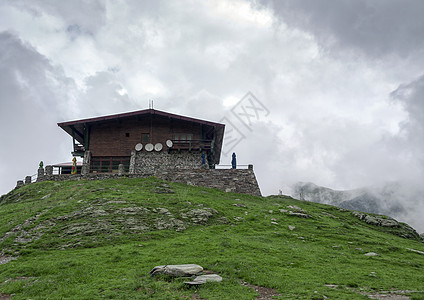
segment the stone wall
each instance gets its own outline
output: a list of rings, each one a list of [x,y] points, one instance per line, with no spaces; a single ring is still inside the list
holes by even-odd
[[[141,172],[137,174],[131,174],[127,173],[120,175],[116,173],[112,174],[100,173],[94,174],[92,173],[84,175],[71,175],[67,174],[57,175],[45,175],[37,181],[53,181],[76,180],[96,180],[118,178],[124,177],[135,178],[154,176],[164,180],[176,182],[190,185],[216,188],[228,192],[243,193],[257,196],[261,196],[260,190],[254,173],[253,168],[245,169],[181,169],[173,169],[155,170],[152,172]]]
[[[202,166],[202,162],[201,153],[195,152],[170,152],[164,151],[158,152],[154,151],[150,152],[140,151],[138,152],[134,151],[131,153],[130,168],[130,173],[135,174],[143,174],[147,173],[152,174],[158,172],[163,172],[174,169],[178,170],[183,169],[200,169]]]

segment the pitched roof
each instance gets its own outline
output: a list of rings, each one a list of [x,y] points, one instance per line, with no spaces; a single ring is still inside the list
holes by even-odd
[[[74,138],[82,144],[84,143],[84,127],[94,123],[98,123],[111,120],[115,120],[128,118],[136,116],[151,115],[156,115],[169,118],[176,119],[189,122],[197,123],[213,127],[215,128],[216,135],[215,140],[215,159],[216,163],[219,163],[224,133],[225,125],[223,124],[194,118],[170,113],[153,109],[146,109],[142,110],[117,114],[97,117],[64,122],[56,123],[60,127],[70,135],[73,136],[73,130],[76,134]]]

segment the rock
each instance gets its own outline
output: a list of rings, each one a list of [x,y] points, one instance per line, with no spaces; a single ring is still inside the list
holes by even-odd
[[[380,224],[381,226],[388,227],[395,227],[399,226],[399,224],[396,220],[392,219],[381,219]]]
[[[184,218],[189,218],[193,223],[200,224],[204,224],[214,215],[219,213],[214,209],[210,208],[204,208],[202,209],[195,209],[191,210],[186,213],[181,213],[180,215]]]
[[[286,206],[286,208],[292,209],[300,212],[304,212],[305,211],[301,208],[295,205],[288,205],[290,206]]]
[[[415,250],[416,249],[407,248],[407,250],[417,253],[422,254],[420,255],[424,255],[424,252],[423,251]]]
[[[399,227],[399,222],[398,222],[394,219],[384,216],[376,215],[374,216],[354,211],[353,210],[352,215],[364,221],[368,224],[377,226],[390,227]]]
[[[289,211],[289,215],[291,215],[304,218],[309,218],[310,216],[304,213]]]
[[[41,198],[43,200],[49,198],[51,195],[51,193],[50,193],[46,195]]]
[[[295,229],[295,226],[293,226],[289,225],[288,227],[290,231],[291,229],[291,231]]]
[[[236,204],[233,204],[233,206],[246,208],[245,207],[247,206],[245,204],[239,203],[234,203]]]
[[[0,265],[5,264],[13,260],[14,260],[18,259],[16,257],[6,256],[1,256],[0,254]]]
[[[376,225],[376,226],[380,224],[379,220],[375,217],[368,215],[366,215],[364,219],[364,221],[368,224],[372,225]]]
[[[161,219],[156,219],[155,224],[154,223],[155,228],[159,230],[168,229],[174,229],[177,231],[182,231],[186,229],[186,227],[183,221],[173,218],[159,218]]]
[[[355,211],[353,211],[352,214],[354,216],[361,220],[363,220],[366,215],[362,213]]]
[[[199,285],[203,284],[207,282],[220,282],[222,281],[222,277],[216,274],[207,274],[209,275],[205,275],[197,276],[193,281],[189,282],[184,282],[185,284],[194,285]]]
[[[323,215],[328,216],[332,218],[338,219],[337,218],[337,217],[331,214],[326,212],[322,212]]]
[[[172,215],[169,211],[168,209],[162,208],[158,207],[160,208],[154,209],[152,210],[157,213],[162,214]]]
[[[276,225],[278,225],[278,223],[274,221],[272,221],[271,224]]]
[[[185,264],[181,265],[167,265],[157,266],[153,268],[150,272],[150,275],[153,276],[161,274],[170,276],[175,277],[179,277],[196,275],[200,274],[203,270],[203,269],[204,268],[199,265],[195,264]]]
[[[377,253],[371,252],[369,252],[363,255],[368,256],[379,256],[379,254]]]
[[[176,193],[172,190],[173,189],[167,188],[167,186],[164,186],[162,187],[157,187],[152,190],[152,192],[160,194],[172,194]]]

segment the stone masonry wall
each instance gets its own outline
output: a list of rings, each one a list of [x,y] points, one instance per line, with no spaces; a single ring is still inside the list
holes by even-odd
[[[91,173],[86,175],[71,175],[67,174],[57,175],[44,175],[40,181],[53,181],[76,180],[95,180],[117,178],[125,177],[136,178],[154,176],[164,180],[176,182],[190,185],[216,188],[228,192],[243,193],[257,196],[261,196],[261,194],[253,169],[171,169],[165,170],[157,170],[153,172],[144,172],[137,174],[127,174],[120,175],[116,173],[112,174],[99,173],[95,174]]]
[[[149,152],[141,151],[139,152],[133,151],[131,157],[130,173],[136,174],[153,173],[160,171],[164,171],[172,169],[199,169],[202,165],[201,153],[180,152],[182,153],[174,152],[168,153],[167,151],[155,152],[156,151]]]

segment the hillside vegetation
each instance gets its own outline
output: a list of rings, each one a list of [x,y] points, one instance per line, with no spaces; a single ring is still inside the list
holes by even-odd
[[[387,227],[371,225],[361,220],[350,211],[327,205],[297,200],[285,196],[257,197],[162,181],[155,178],[131,179],[122,178],[113,180],[52,182],[35,183],[15,190],[0,198],[0,299],[151,299],[254,299],[259,295],[281,299],[367,299],[371,296],[392,293],[407,296],[411,299],[424,299],[424,245],[417,234],[407,226]],[[200,264],[205,270],[221,275],[224,281],[218,283],[207,283],[198,287],[189,287],[184,284],[185,278],[151,277],[148,272],[155,266],[170,264]]]

